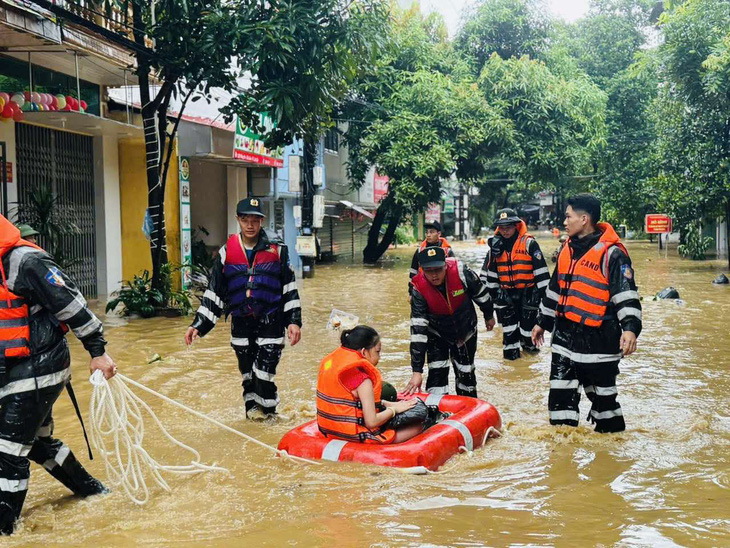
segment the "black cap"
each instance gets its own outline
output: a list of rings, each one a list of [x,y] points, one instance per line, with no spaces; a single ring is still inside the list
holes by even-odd
[[[430,222],[424,223],[424,228],[427,229],[431,228],[434,229],[439,232],[443,232],[440,223],[437,221],[434,221]]]
[[[257,198],[253,197],[249,197],[242,200],[237,204],[236,213],[238,216],[249,215],[255,215],[265,217],[265,216],[261,209],[261,200]]]
[[[501,209],[497,212],[497,217],[493,225],[493,227],[515,224],[521,223],[521,219],[515,210],[511,208],[505,208]]]
[[[436,246],[431,246],[424,249],[418,253],[418,261],[421,268],[436,268],[445,266],[446,262],[446,254],[443,248]]]

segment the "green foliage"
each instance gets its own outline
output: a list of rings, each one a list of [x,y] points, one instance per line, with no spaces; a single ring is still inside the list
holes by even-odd
[[[64,248],[64,237],[73,237],[80,234],[81,230],[72,220],[75,213],[62,206],[59,201],[59,196],[54,193],[48,185],[43,185],[35,188],[28,194],[29,201],[23,204],[19,204],[17,210],[18,217],[20,222],[29,224],[39,232],[39,245],[51,254],[56,262],[61,268],[66,269],[78,263],[79,259],[71,259]]]
[[[144,318],[149,318],[155,316],[158,309],[168,307],[180,310],[183,315],[191,314],[193,307],[189,293],[185,291],[178,291],[173,288],[172,273],[179,271],[179,266],[174,267],[168,263],[162,265],[162,282],[160,290],[152,287],[152,279],[148,270],[144,270],[141,275],[134,275],[132,281],[127,281],[121,289],[113,294],[106,306],[106,313],[114,310],[120,304],[124,305],[122,315],[138,314]]]
[[[697,223],[689,223],[684,229],[684,243],[678,246],[678,252],[681,256],[690,258],[693,260],[704,260],[706,252],[714,241],[711,237],[703,236],[701,226]]]
[[[414,235],[413,227],[408,224],[398,226],[395,232],[395,243],[402,245],[409,245],[414,243],[417,241]]]

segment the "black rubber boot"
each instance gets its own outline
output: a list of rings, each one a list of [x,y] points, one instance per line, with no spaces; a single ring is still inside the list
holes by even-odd
[[[16,523],[20,515],[27,491],[17,492],[0,492],[0,536],[13,534]]]
[[[103,494],[111,492],[99,480],[90,475],[82,465],[77,460],[71,452],[66,458],[62,466],[56,466],[49,470],[49,473],[69,489],[77,496],[86,497],[99,494]]]

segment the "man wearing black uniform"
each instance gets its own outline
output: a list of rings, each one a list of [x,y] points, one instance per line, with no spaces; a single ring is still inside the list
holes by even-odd
[[[442,227],[438,221],[429,222],[424,224],[425,234],[425,238],[414,253],[409,273],[409,296],[412,292],[412,280],[421,270],[418,260],[418,254],[427,247],[437,246],[443,248],[447,257],[454,257],[453,250],[447,240],[442,235]]]
[[[232,235],[221,249],[212,270],[208,289],[205,293],[193,322],[186,332],[185,341],[189,345],[199,336],[203,336],[213,329],[218,319],[224,313],[233,315],[231,344],[236,354],[241,374],[246,413],[249,418],[261,418],[275,413],[279,398],[274,378],[284,345],[285,329],[292,346],[300,341],[301,307],[294,273],[289,263],[287,246],[280,242],[271,242],[261,226],[264,216],[258,199],[252,197],[240,201],[237,206],[237,219],[242,233]]]
[[[444,249],[437,247],[428,247],[419,253],[418,261],[423,271],[413,278],[413,290],[411,302],[411,338],[410,351],[413,374],[405,390],[406,394],[415,393],[421,389],[424,362],[428,353],[428,376],[426,386],[427,392],[434,394],[448,394],[449,360],[453,364],[456,380],[456,391],[458,395],[477,397],[474,357],[477,347],[477,316],[473,306],[475,302],[483,312],[489,331],[494,325],[492,302],[488,291],[475,272],[453,258],[447,258]]]
[[[551,424],[579,425],[580,386],[592,404],[587,420],[594,423],[596,432],[617,432],[625,430],[623,411],[617,400],[616,378],[619,373],[619,360],[636,351],[636,340],[642,329],[641,305],[628,252],[610,224],[600,222],[600,201],[590,194],[579,194],[569,199],[564,223],[569,237],[558,258],[558,262],[541,305],[537,323],[532,332],[533,342],[539,346],[544,343],[544,330],[552,331],[552,359],[548,405]]]
[[[42,249],[20,238],[20,231],[0,214],[0,276],[2,280],[0,287],[0,408],[0,534],[12,534],[15,522],[19,518],[27,492],[30,472],[29,459],[41,465],[55,478],[77,495],[83,497],[107,492],[101,482],[90,476],[65,444],[54,437],[53,405],[71,377],[70,356],[65,334],[70,329],[91,355],[90,372],[100,369],[108,380],[116,373],[116,365],[105,352],[102,324],[88,308],[86,301],[74,284]]]
[[[489,289],[503,333],[503,358],[509,360],[514,360],[520,357],[522,349],[532,352],[538,350],[531,342],[531,332],[536,322],[539,304],[549,281],[549,273],[545,259],[537,242],[528,232],[525,224],[513,209],[507,208],[497,211],[496,234],[488,241],[490,248],[485,260],[480,276]]]

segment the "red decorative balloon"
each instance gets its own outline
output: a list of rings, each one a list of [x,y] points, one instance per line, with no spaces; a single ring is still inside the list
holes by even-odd
[[[82,100],[80,102],[81,107],[85,110],[87,109],[87,105],[86,101]]]
[[[24,118],[24,113],[21,111],[17,111],[19,112],[15,112],[13,116],[14,121],[19,122],[23,120]]]
[[[31,92],[27,91],[23,92],[23,94],[26,101],[30,102],[31,100]]]
[[[58,107],[58,100],[56,96],[52,95],[51,98],[51,106],[55,108],[54,109]]]
[[[14,114],[14,110],[10,105],[14,103],[9,103],[7,104],[6,104],[2,111],[2,116],[5,118],[12,118]]]

